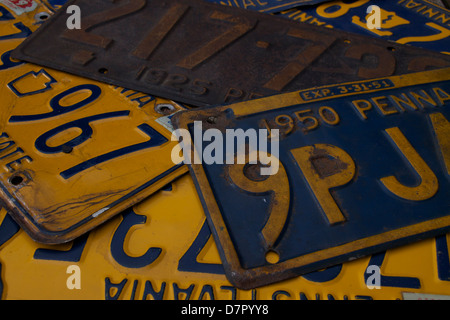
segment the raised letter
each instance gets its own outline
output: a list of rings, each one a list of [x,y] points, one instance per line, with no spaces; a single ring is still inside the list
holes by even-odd
[[[326,144],[316,144],[318,145],[304,147],[290,151],[297,162],[313,193],[320,205],[328,221],[331,225],[342,222],[346,220],[330,192],[330,189],[344,185],[350,182],[356,174],[356,167],[352,158],[343,150],[335,146]]]
[[[436,176],[402,133],[399,128],[396,127],[385,130],[400,151],[420,177],[421,183],[414,187],[409,187],[402,184],[393,176],[385,177],[380,180],[387,189],[392,193],[404,199],[415,201],[419,201],[426,200],[435,195],[438,190],[438,181]]]

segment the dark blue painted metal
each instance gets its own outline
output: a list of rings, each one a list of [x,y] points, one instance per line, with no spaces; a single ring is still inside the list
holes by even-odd
[[[256,100],[251,104],[258,111],[252,111],[243,104],[206,109],[200,112],[190,111],[192,120],[208,119],[217,112],[216,127],[220,129],[222,120],[228,129],[238,129],[264,128],[264,124],[269,124],[270,129],[280,129],[280,160],[287,174],[289,186],[289,213],[282,231],[271,249],[281,258],[276,265],[268,263],[266,255],[268,251],[262,232],[274,206],[281,206],[280,200],[272,204],[272,195],[279,190],[278,186],[267,184],[267,191],[244,190],[235,183],[229,173],[229,165],[223,164],[200,165],[204,174],[196,170],[200,166],[192,165],[194,176],[210,221],[214,227],[212,231],[223,251],[236,250],[240,271],[236,270],[236,261],[228,262],[228,275],[235,274],[231,281],[239,287],[249,288],[280,280],[293,274],[300,274],[316,270],[354,258],[380,252],[389,248],[449,231],[450,185],[448,162],[449,154],[442,145],[447,143],[442,130],[450,130],[445,123],[438,133],[434,129],[430,115],[439,114],[450,122],[450,72],[440,78],[449,80],[399,87],[388,79],[379,80],[386,86],[381,91],[342,95],[342,91],[362,90],[360,86],[369,86],[368,82],[327,87],[328,99],[316,99],[309,103],[292,104],[276,110],[277,98]],[[345,151],[355,162],[356,172],[350,182],[330,189],[330,193],[346,220],[336,224],[330,224],[325,212],[292,151],[319,144],[335,146]],[[436,193],[431,192],[425,199],[409,199],[394,194],[381,182],[382,178],[393,176],[405,187],[416,187],[423,182],[408,160],[412,153],[404,154],[385,130],[397,127],[435,176],[439,185]],[[325,106],[339,114],[340,122],[331,126],[317,116],[317,110]],[[335,255],[318,256],[303,265],[297,258],[340,247],[347,246]],[[316,117],[320,125],[314,130],[304,130],[312,124],[303,123],[296,118],[295,113]],[[372,107],[363,118],[355,106],[355,101],[367,101]],[[301,97],[312,97],[319,89],[298,92]],[[293,129],[281,119],[293,118]],[[431,227],[426,223],[432,220],[444,222]],[[203,151],[212,143],[203,141]],[[230,242],[223,241],[225,232],[229,235]],[[188,125],[189,129],[195,140],[194,127]],[[409,101],[409,105],[398,103],[398,99]],[[387,235],[382,239],[372,242],[378,235]],[[337,174],[332,165],[328,175]]]
[[[445,8],[424,0],[377,0],[375,1],[345,1],[345,3],[326,3],[316,6],[308,6],[296,8],[279,14],[284,17],[306,23],[322,26],[332,27],[350,32],[377,37],[386,40],[398,42],[441,52],[450,52],[450,11]],[[368,14],[367,10],[370,5],[375,5],[381,8],[381,30],[369,30],[367,23]]]

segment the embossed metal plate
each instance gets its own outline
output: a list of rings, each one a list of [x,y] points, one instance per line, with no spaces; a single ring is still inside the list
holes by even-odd
[[[437,51],[450,53],[450,11],[427,0],[398,0],[394,1],[386,0],[371,1],[367,0],[359,0],[357,1],[334,1],[315,6],[296,8],[282,12],[280,16],[297,21],[325,27],[332,27],[347,31],[375,37],[400,43]],[[380,8],[381,24],[380,29],[370,29],[367,21],[372,15],[367,12],[368,7],[373,4]]]
[[[4,210],[0,210],[0,298],[6,300],[48,300],[53,299],[62,300],[140,300],[144,299],[167,300],[188,300],[183,306],[194,300],[227,300],[231,303],[242,304],[238,300],[391,300],[414,297],[419,294],[450,295],[450,265],[449,254],[450,234],[405,246],[308,274],[279,283],[250,290],[240,290],[227,281],[215,243],[212,238],[197,192],[190,176],[186,175],[172,183],[172,188],[165,188],[86,235],[70,243],[50,246],[34,242],[14,222]],[[172,309],[168,313],[181,314],[181,309]],[[373,279],[380,279],[378,287],[367,287],[377,283]],[[269,309],[269,316],[274,314],[273,303]],[[80,286],[76,287],[79,279]]]
[[[307,6],[329,1],[329,0],[273,0],[263,0],[265,1],[257,0],[205,0],[207,1],[224,5],[236,6],[241,8],[246,9],[254,10],[262,12],[278,12],[299,6]]]
[[[190,166],[230,281],[238,287],[247,289],[267,284],[444,232],[450,228],[450,151],[449,147],[450,113],[450,68],[414,74],[322,87],[224,106],[179,113],[174,119],[177,127],[187,129],[195,143],[196,159],[205,159],[207,155],[227,155],[226,162],[219,160],[201,164],[196,160]],[[279,167],[272,161],[274,175],[260,176],[257,165],[248,163],[230,164],[228,156],[233,137],[223,136],[223,147],[210,135],[202,137],[209,128],[215,128],[226,134],[231,129],[242,129],[246,140],[238,139],[239,143],[251,144],[252,135],[249,129],[279,130],[279,153],[274,152],[277,145],[261,146],[261,132],[257,151],[272,153],[279,159]]]
[[[311,26],[253,11],[194,0],[176,0],[168,2],[153,0],[94,2],[87,0],[74,0],[65,5],[77,4],[83,13],[81,30],[68,30],[66,24],[69,16],[63,8],[30,37],[13,53],[13,57],[94,79],[149,93],[166,98],[196,106],[201,106],[234,102],[321,85],[408,73],[436,67],[450,66],[450,56],[353,34]]]
[[[167,187],[83,236],[69,243],[58,245],[47,245],[34,242],[12,219],[5,209],[0,209],[0,299],[9,300],[67,300],[83,299],[98,300],[184,299],[189,300],[333,300],[392,299],[429,298],[431,294],[446,297],[450,296],[450,266],[449,253],[450,235],[442,236],[399,248],[302,276],[276,284],[251,290],[240,290],[227,281],[215,243],[212,238],[197,192],[190,176],[185,175]],[[34,15],[45,11],[41,6],[26,19],[14,18],[14,13],[0,5],[3,15],[13,18],[10,22],[17,23],[21,20],[25,25]],[[145,96],[130,90],[117,89],[125,101]],[[377,267],[379,271],[380,287],[370,289],[365,283],[374,284]],[[16,34],[19,30],[9,24],[2,35]],[[269,314],[274,314],[273,303],[269,308]],[[181,314],[181,310],[171,309],[174,314]],[[64,2],[55,0],[46,2],[54,4]],[[12,68],[13,60],[4,67]],[[7,24],[6,20],[0,20],[1,25]],[[231,301],[231,305],[243,302]]]
[[[173,164],[170,154],[174,143],[170,141],[171,132],[158,122],[162,118],[183,108],[174,102],[138,92],[108,85],[11,59],[10,52],[37,26],[39,13],[51,14],[40,3],[35,12],[17,19],[4,7],[0,6],[0,26],[1,78],[0,88],[1,100],[0,125],[0,193],[1,201],[11,214],[35,240],[51,243],[64,242],[79,236],[136,203],[187,171],[185,167]]]

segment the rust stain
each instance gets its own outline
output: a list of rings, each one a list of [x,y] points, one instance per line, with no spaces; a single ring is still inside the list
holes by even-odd
[[[347,169],[348,164],[339,159],[340,158],[331,157],[327,151],[323,149],[315,148],[310,158],[311,163],[313,167],[322,179],[323,178],[328,177],[334,175]]]

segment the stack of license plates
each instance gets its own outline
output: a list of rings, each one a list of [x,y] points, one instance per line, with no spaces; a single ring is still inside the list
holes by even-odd
[[[450,63],[450,13],[444,2],[423,0],[357,0],[335,1],[313,0],[122,0],[116,1],[68,0],[0,0],[0,299],[185,300],[341,300],[450,299]]]

